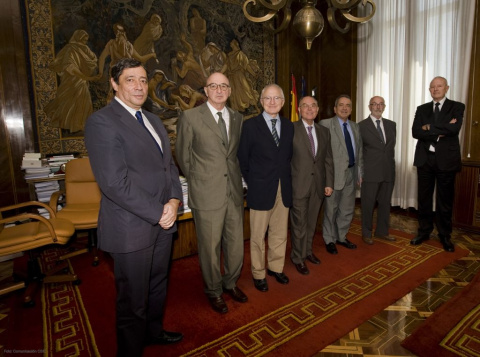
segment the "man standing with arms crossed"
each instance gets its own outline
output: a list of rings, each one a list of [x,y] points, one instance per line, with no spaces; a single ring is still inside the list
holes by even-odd
[[[385,99],[379,96],[375,96],[370,99],[369,106],[371,113],[369,117],[359,123],[360,132],[362,137],[363,147],[363,162],[364,166],[361,193],[362,240],[369,245],[373,244],[372,236],[373,224],[373,215],[375,204],[378,201],[377,216],[377,222],[375,232],[375,237],[389,241],[395,241],[394,237],[389,236],[389,224],[391,201],[395,180],[395,161],[396,123],[390,120],[381,117],[385,107]]]
[[[214,311],[221,313],[228,313],[228,308],[222,296],[222,292],[226,292],[236,301],[243,303],[249,299],[236,285],[242,269],[244,253],[243,226],[243,194],[242,179],[237,154],[243,119],[241,114],[227,107],[226,103],[231,91],[228,78],[221,73],[213,73],[208,77],[204,89],[208,99],[206,103],[182,113],[177,124],[176,157],[180,167],[187,180],[188,186],[188,204],[192,211],[196,229],[200,264],[205,287],[205,292]],[[221,275],[221,248],[223,250],[224,276]]]
[[[341,95],[336,99],[334,110],[336,116],[332,118],[320,121],[320,124],[330,129],[335,178],[334,181],[334,190],[331,196],[325,199],[325,206],[323,224],[323,236],[326,246],[327,251],[331,254],[339,254],[335,244],[339,244],[349,249],[356,249],[357,246],[346,238],[354,214],[355,204],[355,196],[356,186],[361,184],[362,170],[363,166],[362,149],[362,141],[359,129],[357,124],[349,120],[352,110],[352,101],[348,95]]]
[[[291,162],[292,174],[293,205],[290,211],[290,227],[292,248],[291,253],[291,259],[299,273],[305,275],[310,273],[305,261],[309,260],[312,264],[320,264],[320,260],[315,255],[312,250],[313,238],[315,234],[319,211],[325,196],[329,197],[333,193],[334,173],[333,160],[330,139],[330,133],[328,129],[314,122],[319,110],[317,100],[309,95],[300,100],[298,108],[300,120],[294,123],[293,154]]]
[[[241,138],[238,154],[242,174],[248,186],[247,197],[247,204],[250,209],[250,224],[251,234],[250,243],[252,271],[255,288],[263,292],[268,291],[268,284],[265,277],[266,272],[282,284],[288,284],[289,279],[283,272],[287,242],[288,220],[289,208],[292,204],[291,159],[292,155],[293,125],[288,119],[278,116],[285,101],[283,90],[277,84],[269,84],[262,90],[260,101],[264,109],[263,113],[245,122]],[[267,270],[265,273],[265,234],[268,227],[268,239]]]
[[[121,59],[111,69],[111,83],[115,96],[107,106],[91,115],[87,121],[85,129],[85,141],[93,172],[102,194],[98,223],[98,248],[110,253],[114,261],[114,271],[117,294],[116,310],[117,356],[141,357],[145,344],[167,344],[180,341],[183,336],[179,333],[163,330],[163,319],[173,234],[176,230],[177,211],[182,195],[178,172],[173,159],[166,130],[157,116],[141,109],[147,97],[148,83],[146,71],[139,61],[132,59]]]
[[[429,88],[433,101],[417,107],[412,128],[412,134],[414,138],[418,139],[415,152],[414,164],[417,168],[418,184],[418,219],[419,223],[418,234],[410,243],[416,246],[429,238],[434,226],[434,219],[438,232],[439,238],[446,252],[454,252],[454,246],[450,239],[452,230],[452,215],[456,173],[461,170],[461,153],[459,141],[459,133],[462,125],[465,108],[465,104],[445,98],[449,88],[446,78],[437,76],[431,82]],[[433,212],[433,194],[436,186],[436,203],[435,212]]]

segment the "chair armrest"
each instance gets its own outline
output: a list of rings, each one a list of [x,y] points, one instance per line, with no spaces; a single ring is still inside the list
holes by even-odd
[[[44,203],[37,201],[28,201],[26,202],[12,205],[3,207],[0,207],[0,212],[4,212],[17,209],[19,208],[28,207],[35,207],[35,206],[44,208],[49,212],[50,216],[51,217],[55,218],[56,216],[56,212],[48,205]],[[1,213],[0,216],[1,218]]]
[[[29,213],[23,213],[17,215],[6,218],[0,219],[0,224],[2,224],[11,223],[28,219],[36,220],[45,225],[49,231],[54,243],[57,242],[57,236],[54,228],[52,224],[49,220],[42,216],[37,214]]]
[[[52,210],[56,213],[57,213],[57,209],[58,203],[60,196],[65,194],[65,191],[62,190],[60,191],[53,192],[50,198],[49,205]]]

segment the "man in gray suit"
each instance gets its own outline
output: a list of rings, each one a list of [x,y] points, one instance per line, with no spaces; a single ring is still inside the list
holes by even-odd
[[[362,240],[369,245],[373,244],[372,236],[373,222],[373,213],[376,202],[378,202],[377,215],[377,222],[375,232],[375,237],[389,241],[395,241],[395,238],[388,235],[389,227],[390,208],[395,179],[395,161],[396,123],[390,120],[381,117],[385,107],[385,99],[379,96],[375,96],[370,99],[369,106],[371,113],[369,117],[359,123],[359,126],[363,144],[363,157],[364,169],[361,190]]]
[[[227,107],[226,103],[231,91],[228,78],[220,73],[213,73],[208,77],[204,89],[209,101],[201,106],[182,112],[177,124],[176,157],[180,167],[188,182],[188,204],[192,211],[196,229],[200,264],[205,287],[205,292],[213,309],[220,313],[228,313],[228,308],[222,296],[223,291],[229,294],[234,300],[242,303],[248,301],[247,297],[236,285],[242,269],[244,253],[243,228],[243,194],[242,179],[237,154],[243,119],[241,114]],[[224,275],[221,275],[221,248],[223,249]]]
[[[314,122],[319,110],[317,100],[309,95],[300,100],[298,109],[300,120],[294,123],[293,154],[291,162],[292,172],[292,186],[293,204],[290,210],[290,228],[292,248],[291,253],[291,259],[298,272],[305,275],[310,273],[305,261],[307,260],[314,264],[320,264],[320,260],[314,254],[312,248],[313,238],[315,234],[319,211],[325,196],[329,197],[333,193],[334,173],[333,160],[330,139],[330,133],[328,129]]]
[[[115,96],[107,106],[91,115],[87,121],[85,129],[85,141],[93,172],[102,194],[98,225],[98,247],[112,255],[114,262],[114,271],[117,294],[116,320],[117,328],[117,356],[141,357],[145,344],[166,344],[180,341],[184,337],[180,333],[164,331],[162,322],[163,318],[173,234],[176,230],[177,211],[182,195],[178,172],[173,159],[166,130],[157,116],[141,109],[147,97],[148,89],[147,72],[138,60],[132,59],[121,59],[111,69],[111,83]]]
[[[325,204],[323,224],[323,236],[326,246],[327,251],[331,254],[336,254],[338,253],[335,243],[343,246],[349,249],[355,249],[356,245],[348,240],[346,236],[353,218],[355,203],[355,194],[356,186],[361,184],[362,170],[363,166],[362,149],[362,141],[358,125],[348,119],[352,111],[352,103],[349,95],[341,95],[336,99],[334,110],[336,116],[332,118],[320,121],[320,124],[326,127],[330,130],[332,151],[334,164],[334,190],[331,196],[325,199]]]

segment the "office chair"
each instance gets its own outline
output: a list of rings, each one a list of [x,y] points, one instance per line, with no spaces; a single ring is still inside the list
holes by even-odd
[[[74,232],[74,225],[69,221],[64,219],[56,218],[54,213],[49,206],[44,203],[32,201],[0,208],[0,256],[9,256],[21,252],[27,251],[29,255],[28,268],[28,272],[22,281],[7,282],[0,287],[0,295],[2,295],[22,288],[27,287],[24,297],[24,306],[34,306],[33,295],[39,283],[73,282],[79,284],[80,282],[76,274],[68,273],[68,266],[67,262],[62,262],[51,269],[47,271],[42,272],[38,261],[38,248],[54,244],[63,245],[67,244]],[[37,207],[43,207],[49,212],[50,218],[48,219],[36,213],[32,213]],[[14,215],[4,218],[2,212],[8,211],[15,211]],[[64,274],[56,274],[65,270]]]
[[[99,262],[98,253],[96,245],[96,231],[100,206],[101,193],[93,174],[88,157],[70,160],[66,163],[65,172],[65,191],[58,191],[52,194],[49,205],[58,218],[66,219],[72,222],[76,231],[83,230],[88,230],[88,247],[75,250],[59,258],[63,260],[92,250],[94,257],[92,265],[97,266]],[[57,210],[59,199],[63,194],[65,198],[65,205],[61,210]]]

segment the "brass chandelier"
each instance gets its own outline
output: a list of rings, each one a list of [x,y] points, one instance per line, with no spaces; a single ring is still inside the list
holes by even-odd
[[[364,23],[369,21],[375,15],[376,7],[374,0],[326,0],[328,5],[327,18],[329,23],[332,28],[342,33],[347,33],[350,29],[352,23]],[[291,20],[291,5],[294,0],[245,0],[243,7],[243,11],[246,18],[251,21],[259,23],[269,21],[280,12],[282,13],[282,19],[279,26],[275,29],[271,23],[272,30],[276,33],[283,31],[287,28]],[[298,11],[293,20],[293,26],[297,33],[305,39],[307,50],[311,48],[312,41],[321,33],[324,27],[324,21],[320,11],[315,7],[318,0],[298,0],[303,5],[302,9]],[[365,7],[370,3],[371,11],[367,16],[359,17],[352,15],[351,11],[361,5]],[[336,18],[338,14],[347,21],[343,27],[339,25]]]

